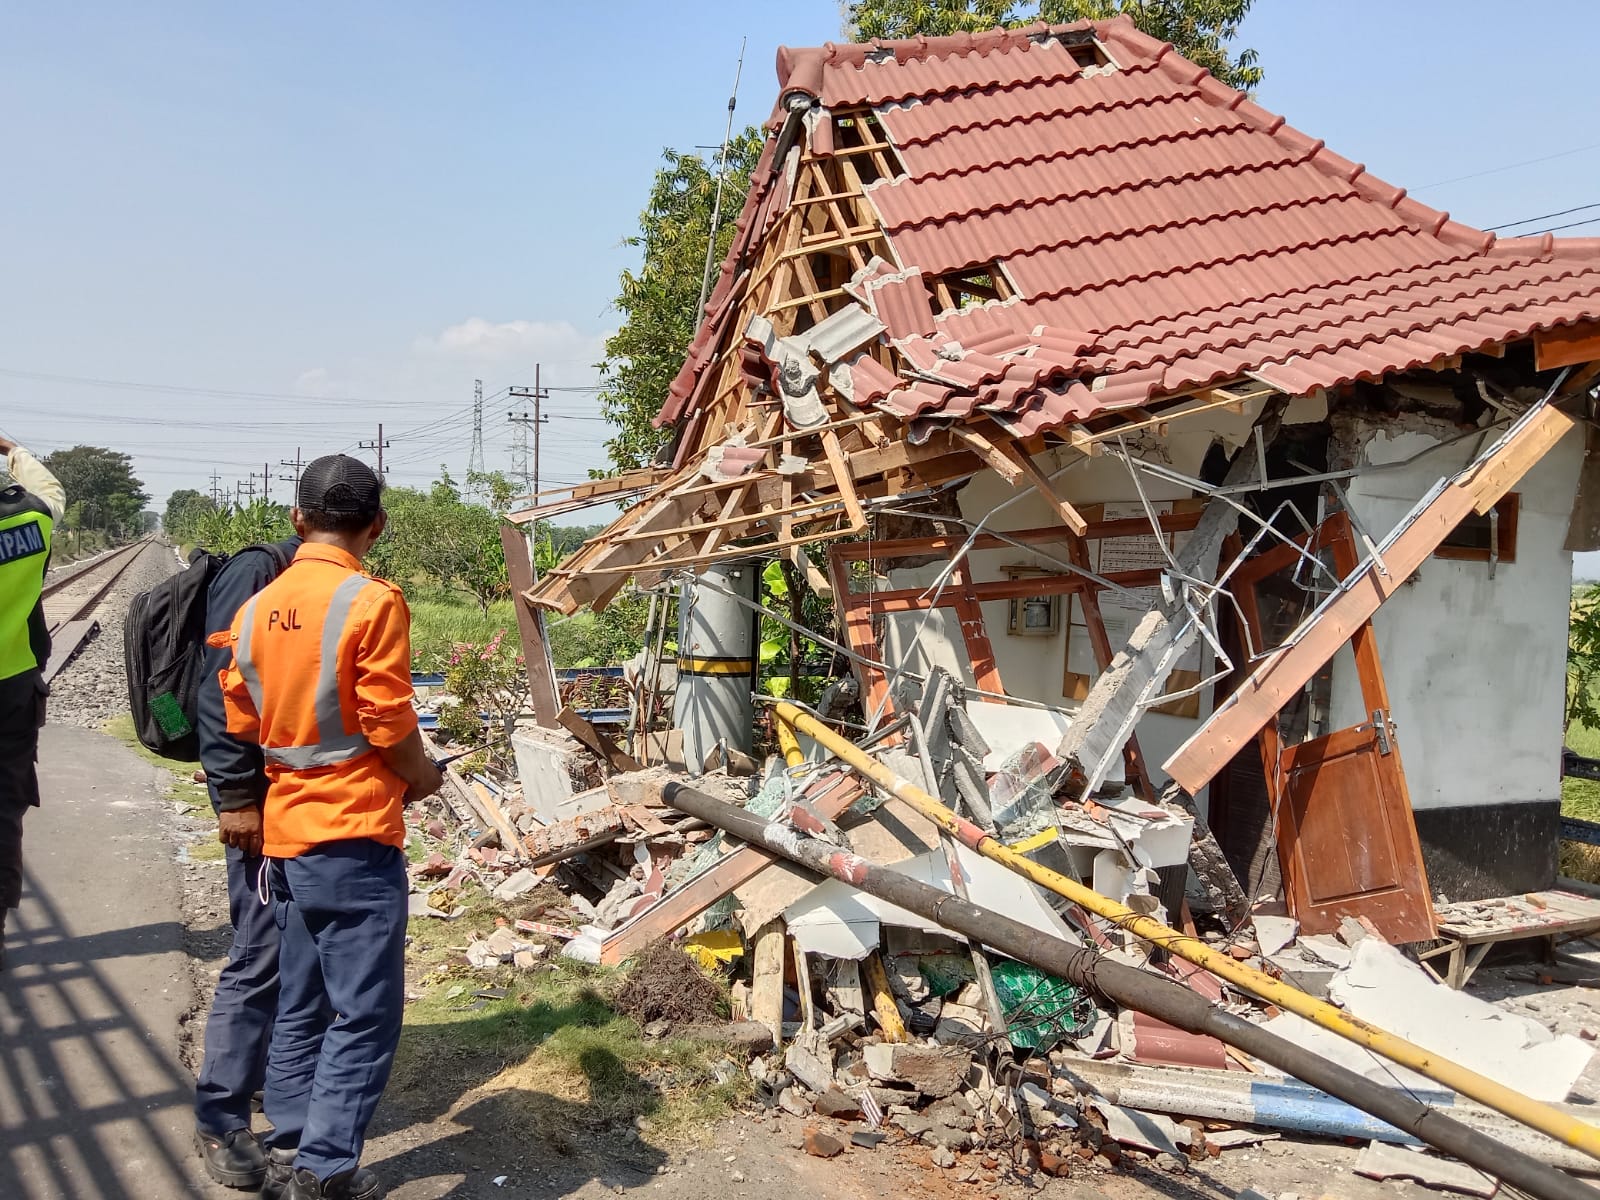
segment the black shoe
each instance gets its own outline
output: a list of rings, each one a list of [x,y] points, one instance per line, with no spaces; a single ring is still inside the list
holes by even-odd
[[[374,1173],[364,1168],[344,1172],[319,1182],[310,1170],[301,1168],[293,1171],[289,1188],[284,1194],[284,1200],[377,1200],[384,1195],[384,1188]]]
[[[267,1172],[267,1155],[250,1129],[241,1128],[224,1135],[211,1134],[201,1130],[196,1130],[196,1142],[208,1175],[215,1181],[227,1187],[242,1190],[253,1190],[261,1188]]]
[[[268,1151],[265,1178],[261,1186],[260,1194],[264,1200],[283,1200],[289,1189],[294,1173],[293,1162],[298,1150],[292,1148],[284,1149],[274,1148]]]

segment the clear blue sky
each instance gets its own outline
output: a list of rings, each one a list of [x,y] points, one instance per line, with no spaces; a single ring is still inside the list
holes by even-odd
[[[837,39],[841,16],[834,0],[775,3],[300,3],[257,4],[10,0],[0,25],[0,427],[43,450],[84,441],[127,448],[159,504],[174,487],[206,488],[214,464],[228,485],[265,461],[347,447],[385,423],[400,483],[426,483],[440,460],[464,468],[473,378],[490,394],[531,380],[536,361],[547,385],[583,388],[614,316],[608,305],[660,150],[719,141],[741,36],[749,37],[738,119],[760,121],[773,106],[775,47]],[[1491,225],[1600,201],[1600,151],[1591,57],[1600,40],[1600,4],[1566,0],[1518,13],[1484,1],[1258,0],[1240,39],[1258,49],[1267,75],[1258,99],[1340,152],[1472,224]],[[604,461],[590,393],[557,392],[545,438],[544,478],[573,481]],[[251,399],[26,378],[26,373],[258,394]],[[506,464],[508,405],[492,401],[485,426],[491,466]]]

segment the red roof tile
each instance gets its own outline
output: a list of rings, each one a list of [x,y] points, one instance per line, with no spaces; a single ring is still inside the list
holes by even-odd
[[[1600,319],[1600,239],[1525,238],[1503,241],[1460,224],[1332,151],[1119,18],[1108,22],[779,52],[780,116],[798,95],[828,109],[872,106],[905,172],[867,187],[899,265],[876,263],[851,289],[878,314],[907,363],[904,380],[862,355],[853,373],[857,400],[915,420],[919,434],[973,412],[989,413],[1018,436],[1252,371],[1295,394],[1374,377],[1565,324]],[[1017,296],[942,314],[932,310],[932,276],[997,263]],[[1061,34],[1093,35],[1112,60],[1109,67],[1080,68]],[[779,203],[753,188],[740,236],[760,237]],[[673,390],[678,416],[709,349],[698,343]],[[734,285],[726,271],[720,287],[724,304]]]

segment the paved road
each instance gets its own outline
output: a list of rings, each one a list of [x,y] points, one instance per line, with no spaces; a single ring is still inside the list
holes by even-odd
[[[110,1200],[237,1196],[205,1181],[192,1148],[192,1076],[180,1064],[177,1049],[178,1026],[194,995],[182,940],[181,882],[167,834],[159,773],[112,738],[72,728],[51,726],[45,729],[40,753],[44,807],[29,814],[25,833],[27,888],[22,906],[7,924],[8,968],[0,977],[0,1198],[7,1200]]]

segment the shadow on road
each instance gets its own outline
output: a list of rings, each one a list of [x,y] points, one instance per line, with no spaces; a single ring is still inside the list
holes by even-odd
[[[177,946],[183,930],[175,921],[76,938],[47,892],[31,877],[22,907],[12,914],[7,929],[8,964],[0,980],[0,1196],[22,1200],[115,1200],[128,1196],[214,1196],[194,1179],[195,1160],[180,1153],[188,1132],[182,1127],[193,1098],[193,1077],[155,1045],[134,1012],[134,1006],[108,980],[102,964],[122,956],[167,953]]]

